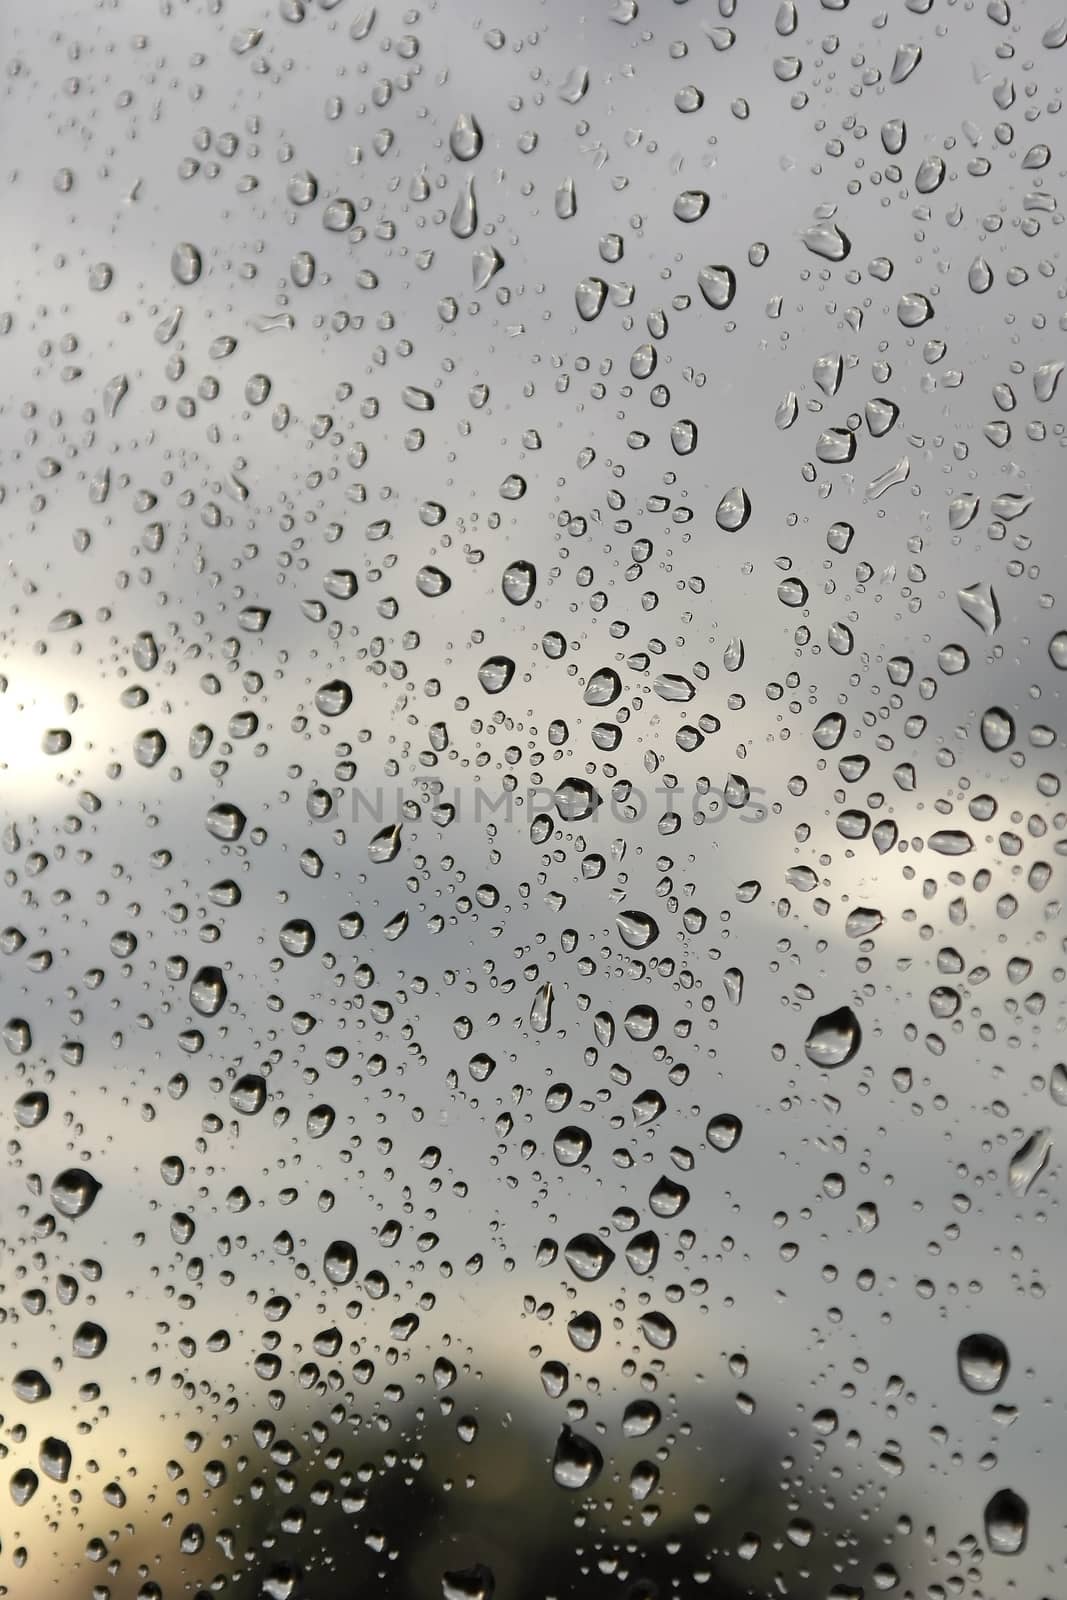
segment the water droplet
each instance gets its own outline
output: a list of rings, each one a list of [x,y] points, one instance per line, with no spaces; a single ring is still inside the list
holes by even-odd
[[[401,843],[401,829],[399,824],[392,824],[385,827],[374,835],[368,846],[368,856],[374,864],[385,864],[395,859],[399,852]],[[359,923],[362,927],[362,918]]]
[[[710,203],[710,197],[703,190],[687,190],[679,193],[674,202],[673,211],[676,219],[685,223],[691,223],[697,221],[704,216]]]
[[[579,281],[575,293],[576,307],[583,321],[592,321],[599,315],[606,301],[609,286],[601,279],[595,277]]]
[[[993,273],[987,261],[982,256],[977,256],[972,262],[968,270],[968,286],[975,294],[983,294],[989,291],[993,284]]]
[[[840,262],[848,258],[852,247],[848,237],[834,221],[828,219],[819,221],[804,230],[801,236],[804,244],[811,253],[823,259],[833,262]]]
[[[991,751],[1000,751],[1009,747],[1014,741],[1015,729],[1013,720],[1009,713],[1000,707],[992,707],[982,714],[981,725],[981,739],[986,748]]]
[[[964,615],[970,618],[987,636],[991,636],[996,632],[1000,622],[1000,610],[995,592],[989,584],[983,580],[960,590],[957,597],[959,606]]]
[[[858,1052],[862,1039],[860,1025],[851,1008],[843,1006],[815,1020],[805,1042],[805,1052],[809,1061],[822,1068],[833,1068],[849,1063]]]
[[[506,599],[513,605],[518,606],[525,605],[532,598],[535,591],[537,578],[536,570],[530,562],[519,560],[512,563],[505,569],[502,579],[502,591]]]
[[[916,172],[915,186],[918,193],[925,195],[935,192],[945,180],[946,168],[943,158],[937,155],[931,155],[924,158]]]
[[[933,308],[926,296],[915,291],[904,294],[899,300],[897,306],[897,317],[902,326],[909,329],[921,326],[933,316]]]
[[[323,1258],[323,1272],[329,1283],[338,1286],[345,1286],[353,1280],[358,1269],[358,1258],[356,1250],[349,1242],[342,1240],[335,1240],[327,1246]]]
[[[449,147],[454,158],[462,162],[471,161],[479,155],[483,146],[483,138],[481,128],[473,113],[460,112],[453,126],[449,138]]]
[[[737,531],[744,527],[750,518],[752,507],[746,490],[741,485],[735,485],[727,490],[722,497],[716,510],[715,519],[718,526],[725,531]]]
[[[729,267],[721,265],[707,265],[700,268],[698,274],[698,285],[705,301],[710,307],[721,311],[730,307],[736,292],[736,276]]]
[[[455,1571],[446,1571],[442,1574],[441,1583],[443,1600],[492,1600],[495,1592],[495,1579],[492,1570],[484,1565],[478,1564],[469,1568]]]
[[[101,1184],[87,1170],[80,1168],[67,1168],[56,1176],[50,1187],[50,1196],[53,1207],[64,1217],[74,1219],[84,1216],[92,1206],[101,1188]]]
[[[1008,1173],[1008,1183],[1013,1192],[1020,1195],[1026,1194],[1048,1164],[1052,1148],[1051,1130],[1045,1127],[1038,1129],[1028,1137],[1012,1156]]]
[[[41,1443],[38,1454],[38,1459],[42,1472],[56,1483],[65,1484],[69,1478],[73,1460],[72,1452],[68,1444],[59,1438],[50,1436],[45,1438]]]
[[[722,1113],[711,1118],[707,1125],[706,1132],[707,1141],[712,1148],[720,1152],[727,1152],[733,1149],[740,1140],[742,1132],[742,1121],[732,1114]]]
[[[577,202],[575,184],[573,178],[568,176],[558,186],[555,192],[554,203],[555,216],[562,221],[571,220],[577,213]]]
[[[557,1440],[552,1465],[552,1475],[555,1483],[561,1488],[578,1491],[586,1489],[597,1479],[603,1468],[603,1457],[596,1445],[571,1430],[570,1426],[564,1426]]]
[[[659,928],[654,918],[646,913],[638,911],[625,911],[617,915],[616,922],[622,941],[632,949],[645,949],[659,937]]]
[[[960,1380],[966,1388],[975,1393],[990,1394],[1000,1389],[1008,1373],[1009,1361],[1007,1348],[1000,1339],[988,1334],[976,1333],[962,1338],[958,1344],[957,1359]]]
[[[510,658],[503,656],[494,656],[489,658],[479,667],[477,675],[480,685],[487,694],[495,695],[506,690],[515,672],[515,664]]]
[[[1021,1554],[1027,1541],[1029,1512],[1026,1502],[1012,1490],[1005,1488],[994,1494],[985,1507],[984,1515],[985,1537],[991,1553],[1005,1556]]]
[[[923,53],[921,45],[914,43],[907,43],[899,46],[896,52],[890,74],[890,83],[899,84],[907,80],[922,60]]]
[[[184,286],[190,286],[196,283],[201,276],[202,262],[200,253],[196,246],[186,241],[175,246],[171,258],[171,272],[176,282]]]
[[[426,598],[438,598],[448,593],[451,588],[451,580],[447,574],[437,567],[431,566],[425,566],[420,568],[416,574],[415,582],[418,592]]]
[[[455,202],[450,221],[450,228],[455,237],[462,240],[469,239],[476,232],[478,225],[478,213],[473,176],[469,176],[465,181]]]
[[[683,419],[671,424],[670,435],[671,444],[676,454],[683,456],[692,453],[696,448],[698,440],[698,433],[696,424],[689,419]]]

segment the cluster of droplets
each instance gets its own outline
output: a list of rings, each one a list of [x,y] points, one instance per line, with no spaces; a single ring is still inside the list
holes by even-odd
[[[981,1558],[1027,1551],[1028,1498],[935,1483],[949,1542],[933,1527],[908,1408],[938,1408],[955,1359],[961,1439],[1018,1420],[1001,1336],[956,1330],[986,1285],[949,1262],[993,1229],[987,1280],[1038,1305],[1047,1292],[1018,1237],[1047,1224],[1067,1072],[1050,1043],[1063,955],[1056,859],[1067,853],[1059,711],[1067,662],[1048,456],[1061,446],[1055,117],[1067,27],[1001,0],[965,12],[928,0],[870,16],[846,0],[655,17],[635,0],[614,0],[572,47],[563,13],[496,21],[283,0],[260,26],[211,14],[182,74],[179,7],[127,41],[116,98],[106,21],[83,41],[17,30],[5,92],[63,153],[0,327],[25,358],[3,484],[12,603],[0,634],[7,1055],[11,1374],[2,1445],[15,1521],[0,1556],[42,1590],[72,1563],[98,1600],[210,1591],[250,1573],[268,1600],[347,1592],[352,1533],[368,1588],[489,1600],[495,1591],[575,1592],[602,1575],[639,1600],[692,1584],[737,1593],[962,1592],[983,1582]],[[119,180],[117,148],[143,149],[163,61],[173,77],[167,173]],[[904,1299],[902,1258],[939,1204],[951,1213]],[[906,1379],[884,1328],[928,1351],[928,1371]],[[105,155],[90,106],[107,90],[117,130]],[[89,195],[117,217],[109,260]],[[938,72],[962,101],[963,123],[939,104]],[[330,81],[324,104],[309,113],[301,84]],[[34,282],[46,247],[56,291]]]

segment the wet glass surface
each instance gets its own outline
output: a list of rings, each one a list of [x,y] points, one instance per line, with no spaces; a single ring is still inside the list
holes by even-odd
[[[0,769],[4,1102],[0,1579],[3,1594],[81,1599],[629,1596],[1057,1596],[1065,1546],[1059,1127],[1067,1106],[1064,1030],[1064,312],[1062,112],[1067,26],[1049,0],[815,0],[361,7],[353,0],[41,2],[4,13],[0,466]]]

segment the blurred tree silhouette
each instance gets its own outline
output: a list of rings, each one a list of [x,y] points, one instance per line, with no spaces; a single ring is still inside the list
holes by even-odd
[[[776,1454],[776,1417],[744,1417],[732,1407],[700,1403],[661,1422],[644,1438],[626,1438],[621,1429],[598,1431],[591,1417],[573,1425],[603,1451],[604,1469],[586,1491],[570,1491],[553,1482],[552,1455],[563,1420],[547,1399],[544,1410],[515,1410],[513,1397],[482,1383],[477,1406],[464,1414],[439,1397],[423,1408],[402,1407],[386,1422],[382,1407],[358,1420],[348,1415],[327,1425],[314,1405],[306,1405],[295,1433],[262,1420],[226,1452],[229,1461],[209,1463],[208,1487],[179,1492],[178,1505],[160,1510],[147,1502],[138,1515],[130,1504],[116,1585],[93,1589],[94,1600],[169,1600],[170,1595],[232,1593],[264,1600],[350,1600],[371,1593],[383,1600],[487,1600],[562,1600],[565,1596],[600,1594],[643,1600],[705,1591],[719,1600],[786,1595],[802,1600],[861,1594],[870,1577],[881,1530],[868,1512],[850,1526],[828,1503],[817,1456],[786,1469]],[[78,1562],[62,1600],[85,1596],[85,1565]],[[637,1465],[638,1495],[650,1482],[649,1464],[661,1473],[643,1500],[634,1498],[629,1475]],[[795,1488],[806,1465],[811,1468],[802,1494]],[[878,1587],[890,1587],[891,1568],[884,1567]]]

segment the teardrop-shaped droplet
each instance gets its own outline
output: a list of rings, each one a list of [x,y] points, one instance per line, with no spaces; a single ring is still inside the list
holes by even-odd
[[[486,245],[475,250],[472,256],[472,285],[475,292],[483,291],[504,265],[504,259],[493,245]]]
[[[105,414],[112,419],[116,416],[122,401],[128,392],[129,386],[128,380],[125,374],[118,374],[107,382],[104,388],[103,395]]]
[[[715,519],[718,526],[725,531],[737,531],[744,527],[751,515],[751,503],[744,486],[736,485],[727,490],[721,499],[715,513]]]
[[[80,1218],[91,1208],[102,1186],[91,1173],[81,1168],[68,1168],[59,1173],[50,1185],[50,1199],[55,1210],[68,1219]]]
[[[478,669],[478,681],[486,694],[497,694],[503,692],[508,686],[515,672],[515,663],[511,658],[504,656],[494,656],[487,659]]]
[[[450,227],[455,238],[468,239],[476,232],[478,224],[478,215],[473,176],[468,176],[456,200],[450,219]]]
[[[897,307],[897,317],[903,327],[912,328],[920,326],[933,316],[933,309],[926,296],[918,292],[909,292],[900,297]]]
[[[968,270],[968,286],[975,294],[985,294],[993,285],[993,274],[990,265],[980,254],[972,262]]]
[[[626,945],[635,949],[644,949],[651,945],[659,936],[659,928],[655,919],[648,914],[640,911],[625,911],[617,915],[616,922],[620,936]]]
[[[394,860],[399,851],[401,842],[401,829],[399,824],[390,824],[374,835],[368,846],[368,857],[376,864],[384,864]]]
[[[550,982],[546,982],[536,991],[530,1013],[530,1023],[534,1030],[540,1033],[547,1032],[551,1025],[553,1006],[553,990]]]
[[[734,273],[729,267],[722,265],[707,265],[700,268],[698,274],[698,285],[705,301],[709,306],[717,310],[725,310],[732,304],[736,290],[736,278]]]
[[[1035,369],[1033,377],[1034,392],[1036,400],[1045,404],[1053,398],[1065,365],[1064,361],[1051,361],[1042,364]]]
[[[827,397],[833,397],[838,392],[844,371],[843,357],[838,353],[830,353],[818,357],[813,366],[813,378],[816,384]]]
[[[617,673],[612,668],[602,668],[594,672],[589,679],[583,697],[586,705],[600,707],[613,703],[621,693],[621,682]]]
[[[55,1482],[62,1484],[67,1482],[69,1478],[73,1459],[72,1451],[66,1442],[56,1437],[46,1437],[41,1443],[38,1453],[38,1462],[44,1474]]]
[[[922,59],[923,53],[921,45],[914,43],[907,43],[899,46],[896,52],[890,75],[890,83],[897,84],[904,82],[914,71]]]
[[[228,990],[221,969],[215,966],[204,966],[198,970],[190,985],[190,1005],[200,1016],[209,1017],[217,1015],[226,1002]]]
[[[573,1432],[569,1426],[564,1426],[557,1441],[552,1464],[553,1481],[561,1488],[576,1491],[587,1489],[601,1473],[603,1466],[603,1457],[597,1446],[589,1440]]]
[[[604,280],[595,277],[582,280],[578,283],[575,293],[576,307],[583,321],[592,321],[599,315],[605,303],[609,287]]]
[[[789,391],[783,398],[776,409],[775,416],[775,426],[780,431],[784,431],[791,427],[797,419],[799,408],[797,394],[793,391]]]
[[[960,531],[971,523],[976,515],[980,504],[979,496],[972,493],[964,493],[954,498],[949,504],[949,526],[954,531]]]
[[[416,587],[419,593],[426,598],[438,598],[449,592],[451,588],[451,580],[447,573],[437,567],[428,565],[420,568],[416,574],[415,581]]]
[[[482,131],[476,118],[472,113],[460,112],[453,126],[449,138],[449,147],[454,158],[464,163],[476,158],[481,152],[483,145]]]
[[[683,456],[690,454],[696,449],[698,437],[697,425],[689,419],[680,419],[671,425],[670,436],[672,447],[677,455]]]
[[[893,428],[899,415],[899,408],[896,403],[883,397],[875,397],[866,403],[864,412],[866,424],[872,437],[881,438]]]
[[[918,193],[925,195],[935,192],[945,180],[946,168],[943,158],[937,155],[929,155],[922,161],[916,174],[915,187]]]
[[[816,1019],[805,1041],[805,1052],[809,1061],[822,1068],[833,1068],[846,1064],[854,1058],[862,1042],[861,1028],[854,1013],[847,1005]]]

